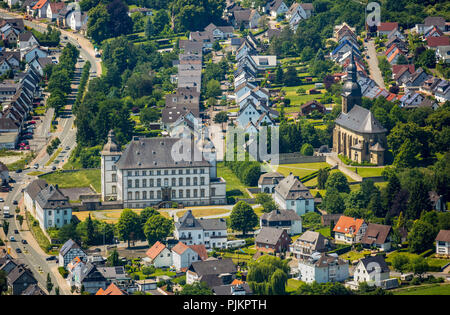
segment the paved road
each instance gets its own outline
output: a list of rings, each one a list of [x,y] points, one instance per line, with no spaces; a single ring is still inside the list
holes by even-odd
[[[367,41],[369,42],[364,42],[364,46],[367,47],[367,55],[370,57],[367,60],[369,66],[370,76],[377,84],[380,88],[386,89],[382,75],[380,70],[378,66],[378,60],[375,48],[374,41],[372,40]]]

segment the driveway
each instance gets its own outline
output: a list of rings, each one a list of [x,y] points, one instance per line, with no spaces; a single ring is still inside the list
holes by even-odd
[[[369,66],[370,76],[376,83],[380,88],[386,89],[382,75],[380,70],[378,66],[378,61],[376,52],[375,47],[374,40],[369,40],[368,42],[364,42],[364,46],[368,48],[367,49],[366,51],[369,58],[370,59],[366,59],[368,63]]]

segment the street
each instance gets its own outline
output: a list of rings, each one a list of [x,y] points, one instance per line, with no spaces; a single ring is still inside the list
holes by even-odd
[[[374,41],[375,40],[370,40],[366,42],[364,42],[364,47],[368,48],[367,49],[367,53],[368,59],[366,59],[368,63],[369,66],[370,76],[376,83],[380,88],[385,89],[386,89],[382,75],[380,70],[378,66],[378,60],[375,48]]]

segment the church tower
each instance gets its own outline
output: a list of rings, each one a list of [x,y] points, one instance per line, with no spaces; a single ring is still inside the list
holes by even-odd
[[[357,80],[357,70],[356,65],[354,59],[353,52],[350,58],[350,62],[347,68],[347,78],[344,84],[342,94],[342,112],[346,114],[346,113],[350,112],[354,105],[361,105],[362,95],[361,88]]]

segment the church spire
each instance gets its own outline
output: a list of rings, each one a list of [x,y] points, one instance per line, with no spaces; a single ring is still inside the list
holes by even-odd
[[[344,83],[342,95],[342,112],[346,113],[350,112],[354,105],[361,105],[361,99],[362,97],[361,88],[357,81],[357,68],[355,63],[353,51],[352,50],[350,57],[349,65],[347,67],[347,78],[345,83]]]

